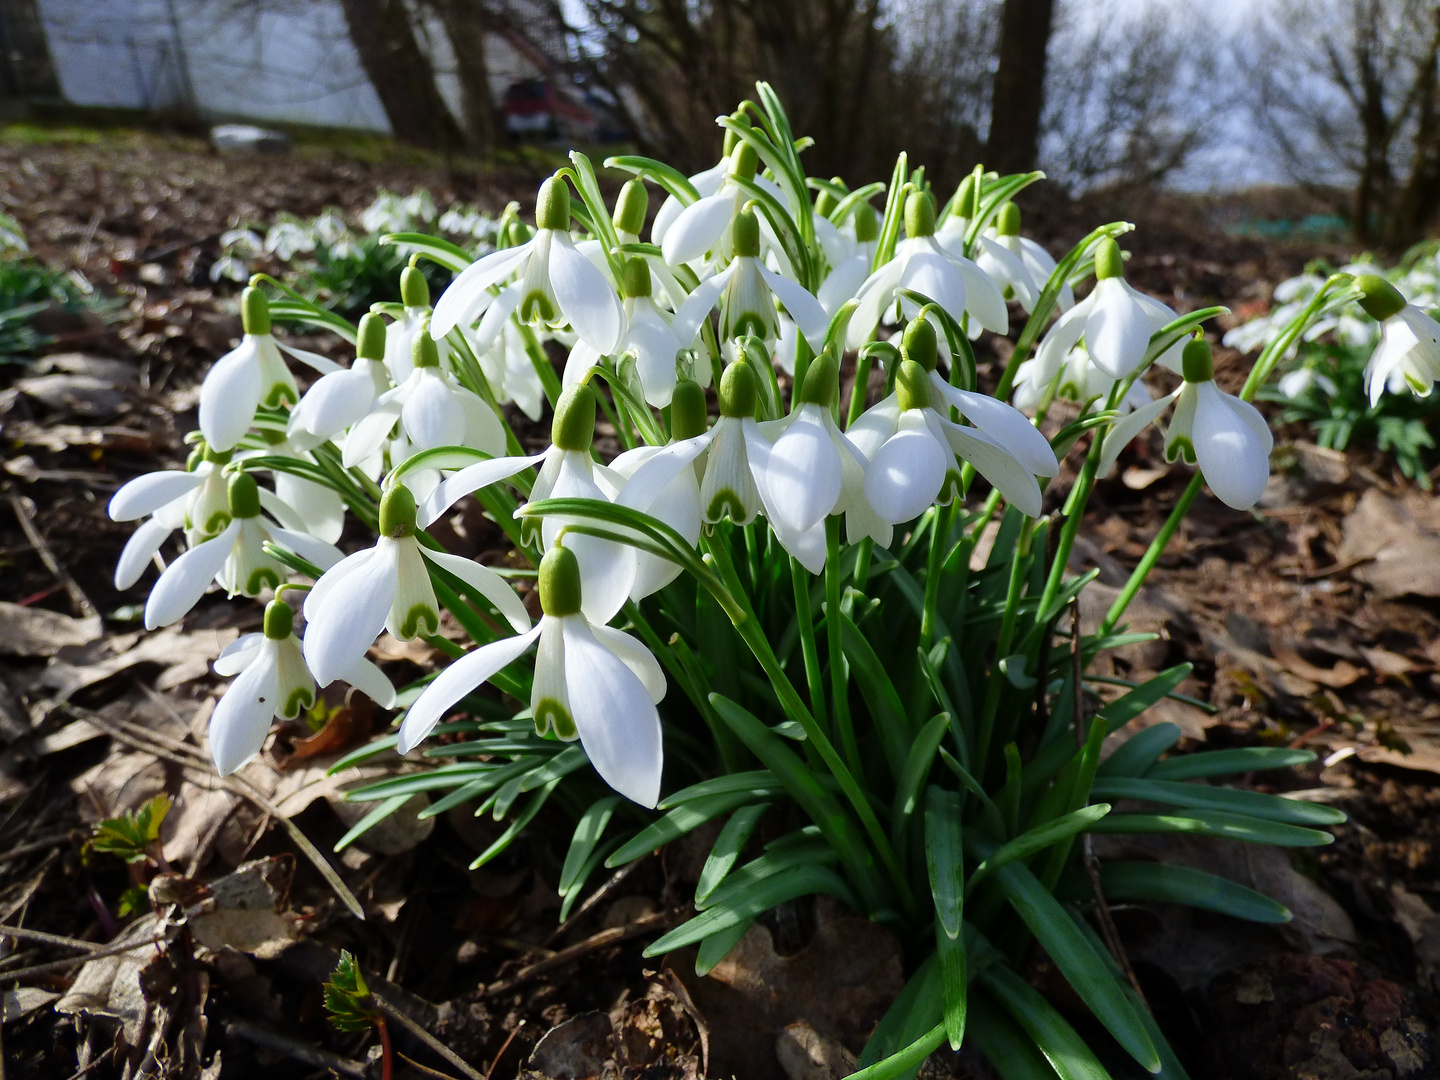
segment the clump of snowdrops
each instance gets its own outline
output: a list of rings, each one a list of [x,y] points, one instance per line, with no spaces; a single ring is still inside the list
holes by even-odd
[[[1290,345],[1281,360],[1281,375],[1274,384],[1262,388],[1260,397],[1282,404],[1281,421],[1309,423],[1319,445],[1343,451],[1354,439],[1392,455],[1402,474],[1429,490],[1434,440],[1428,429],[1436,411],[1432,391],[1440,368],[1440,353],[1434,345],[1435,323],[1431,313],[1440,307],[1440,245],[1430,240],[1408,250],[1395,266],[1387,269],[1372,261],[1354,262],[1336,273],[1317,261],[1304,272],[1275,286],[1273,309],[1227,332],[1223,343],[1247,352],[1272,344],[1315,297],[1327,292],[1334,298],[1339,283],[1353,279],[1369,283],[1371,293],[1388,297],[1383,303],[1351,294],[1342,303],[1326,304],[1327,312]]]
[[[380,306],[353,326],[267,279],[244,292],[245,340],[207,374],[189,467],[137,478],[114,496],[113,517],[144,520],[122,556],[116,583],[133,586],[174,531],[185,544],[149,592],[147,626],[179,621],[211,586],[266,602],[264,629],[230,645],[215,666],[234,679],[209,724],[215,766],[229,774],[261,751],[273,721],[294,719],[336,680],[398,710],[398,729],[336,763],[395,761],[395,775],[348,793],[374,806],[341,847],[420,794],[428,817],[465,805],[510,824],[475,866],[495,857],[536,818],[573,831],[558,883],[566,918],[600,868],[621,866],[711,821],[723,822],[694,894],[695,915],[650,945],[652,955],[694,944],[706,972],[771,908],[824,893],[899,934],[913,963],[906,989],[868,1040],[859,1077],[912,1076],[930,1051],[969,1040],[1007,1077],[1105,1076],[1097,1053],[1018,972],[1037,943],[1122,1049],[1152,1073],[1185,1075],[1130,978],[1105,914],[1105,900],[1166,900],[1271,923],[1290,916],[1271,898],[1203,872],[1159,863],[1080,861],[1091,833],[1187,833],[1283,847],[1327,844],[1332,808],[1205,783],[1210,778],[1305,763],[1308,752],[1259,748],[1167,757],[1180,731],[1156,723],[1100,761],[1103,740],[1180,685],[1188,664],[1135,686],[1085,675],[1096,652],[1141,639],[1121,625],[1127,607],[1202,484],[1231,506],[1251,507],[1266,485],[1271,436],[1249,399],[1295,340],[1351,299],[1405,321],[1389,292],[1338,274],[1266,346],[1239,398],[1219,390],[1201,327],[1219,308],[1180,315],[1127,285],[1119,239],[1131,225],[1103,224],[1058,260],[1022,235],[1017,196],[1041,174],[996,176],[979,167],[943,203],[902,154],[888,184],[807,177],[798,140],[768,85],[758,97],[722,119],[723,157],[689,178],[660,162],[627,155],[604,164],[631,176],[610,205],[583,154],[540,186],[532,226],[508,208],[493,251],[477,260],[444,239],[403,231],[385,240],[410,254],[399,306]],[[1066,571],[1091,488],[1130,439],[1169,410],[1166,452],[1199,466],[1190,490],[1094,633],[1081,633],[1075,601],[1093,575]],[[517,558],[489,567],[445,551],[426,529],[472,498],[504,533]],[[397,690],[365,655],[380,631],[431,642],[449,661],[435,676]],[[353,341],[355,361],[344,368],[271,335],[279,314]],[[992,392],[978,386],[972,338],[1012,332],[1011,311],[1024,312],[1012,354]],[[550,444],[529,454],[506,421],[508,404],[550,421]],[[1079,400],[1078,416],[1047,438],[1040,426],[1058,395]],[[434,305],[416,265],[426,259],[457,274]],[[1179,375],[1179,389],[1153,400],[1141,377],[1156,363]],[[611,426],[623,451],[604,462],[593,444],[599,419]],[[301,397],[285,354],[321,374]],[[1076,474],[1066,493],[1046,493],[1067,457]],[[569,349],[560,375],[542,347],[548,339]],[[438,635],[444,612],[474,645]]]

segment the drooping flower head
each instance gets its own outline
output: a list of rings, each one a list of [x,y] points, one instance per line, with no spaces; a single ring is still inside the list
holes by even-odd
[[[1382,324],[1381,339],[1364,372],[1371,405],[1376,405],[1385,389],[1394,392],[1407,388],[1417,396],[1429,396],[1440,373],[1440,323],[1414,305],[1407,302],[1396,288],[1378,275],[1367,274],[1356,277],[1356,284],[1362,291],[1360,303],[1365,312]]]
[[[356,358],[350,369],[334,371],[323,376],[310,387],[292,412],[286,428],[290,443],[300,449],[308,449],[336,436],[361,420],[368,414],[378,397],[391,389],[386,360],[389,340],[384,319],[378,313],[367,313],[360,318],[357,335]],[[405,367],[407,378],[411,364],[407,352]]]

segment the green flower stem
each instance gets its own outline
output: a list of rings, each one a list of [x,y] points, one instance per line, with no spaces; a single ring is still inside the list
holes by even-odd
[[[1002,693],[1007,682],[1006,674],[1000,670],[999,663],[1009,655],[1014,636],[1021,594],[1027,577],[1028,560],[1035,524],[1033,519],[1026,518],[1023,522],[1010,568],[1010,575],[1001,626],[997,637],[993,664],[988,681],[980,719],[975,760],[979,769],[985,770]]]
[[[457,368],[457,373],[463,385],[482,398],[494,411],[505,433],[507,453],[512,456],[524,456],[524,451],[499,405],[478,361],[468,342],[458,328],[447,335],[446,341],[450,344],[452,357],[458,354],[462,362]]]
[[[803,661],[811,704],[811,711],[817,724],[823,726],[826,722],[825,695],[823,678],[821,674],[814,623],[811,613],[809,583],[810,573],[792,556],[788,559]]]
[[[863,352],[857,357],[855,376],[851,391],[845,424],[847,429],[855,423],[864,412],[865,408],[869,378],[873,363],[873,358],[871,354]]]
[[[920,630],[919,647],[928,650],[934,637],[939,592],[942,578],[942,568],[954,512],[954,502],[934,508],[930,549],[928,553],[924,600]]]
[[[867,588],[874,543],[870,537],[866,537],[860,541],[853,580],[855,589],[863,593]]]
[[[711,543],[706,540],[708,559],[717,569],[733,604],[738,603],[742,608],[739,618],[727,608],[737,631],[760,663],[765,675],[769,678],[785,712],[799,723],[806,733],[807,739],[836,779],[859,819],[892,880],[906,912],[913,917],[916,911],[915,897],[906,875],[865,793],[821,727],[810,713],[776,656],[763,629],[750,610],[728,551],[723,543]]]
[[[841,611],[842,586],[839,547],[840,517],[833,515],[826,521],[827,555],[825,574],[826,596],[826,624],[829,668],[830,672],[833,725],[846,762],[853,774],[862,775],[863,769],[849,707],[848,668],[843,654],[841,621],[836,614]]]
[[[1112,604],[1100,626],[1098,633],[1102,637],[1110,634],[1156,564],[1193,504],[1204,484],[1203,475],[1197,470],[1167,519]]]

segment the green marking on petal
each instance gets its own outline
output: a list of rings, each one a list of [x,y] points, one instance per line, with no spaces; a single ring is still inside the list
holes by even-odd
[[[949,469],[946,474],[937,497],[937,502],[941,505],[947,505],[958,497],[963,501],[964,491],[961,474],[953,469]]]
[[[292,720],[299,716],[300,712],[309,708],[314,704],[315,698],[314,693],[310,688],[300,687],[293,691],[284,704],[280,714],[287,720]]]
[[[707,510],[705,516],[708,521],[718,521],[727,516],[737,523],[746,517],[746,510],[740,497],[730,489],[721,489],[715,496]]]
[[[1407,371],[1404,375],[1405,380],[1410,389],[1418,396],[1424,397],[1429,394],[1430,388],[1421,380]]]
[[[217,510],[203,523],[197,527],[208,538],[212,538],[224,530],[230,523],[232,519],[228,510]]]
[[[399,628],[399,632],[396,636],[403,640],[413,639],[422,632],[420,628],[422,622],[426,624],[425,634],[435,634],[438,630],[438,613],[432,608],[424,604],[416,604],[407,613]]]
[[[1195,465],[1197,461],[1193,444],[1190,439],[1184,436],[1178,436],[1165,448],[1165,457],[1168,462],[1173,462],[1180,457],[1187,465]]]
[[[281,577],[272,567],[257,567],[250,575],[245,585],[244,594],[248,596],[255,596],[262,592],[267,587],[273,589],[278,588],[281,583]]]
[[[539,291],[535,291],[528,294],[523,300],[520,307],[520,318],[523,323],[531,324],[539,322],[549,324],[555,320],[555,310],[544,293]]]
[[[288,385],[282,382],[273,386],[263,402],[264,406],[268,408],[279,408],[282,404],[293,405],[297,402],[296,390]]]
[[[546,698],[535,704],[533,711],[534,722],[537,733],[544,736],[550,733],[552,729],[557,737],[566,741],[572,741],[578,738],[578,733],[567,709],[557,701],[551,698]]]

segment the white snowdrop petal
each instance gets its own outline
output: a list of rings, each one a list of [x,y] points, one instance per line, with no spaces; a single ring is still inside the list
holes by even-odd
[[[315,435],[327,438],[355,424],[367,414],[375,400],[374,378],[364,370],[351,369],[326,375],[310,387],[292,417],[292,423]]]
[[[658,713],[645,684],[624,662],[600,644],[580,618],[565,618],[563,628],[566,685],[572,716],[586,754],[600,776],[616,791],[644,807],[653,808],[659,800],[663,762],[662,732]]]
[[[412,443],[419,449],[458,445],[464,441],[466,426],[465,411],[443,378],[437,373],[421,370],[413,391],[406,399],[402,408],[401,421]]]
[[[327,570],[304,597],[302,610],[307,621],[327,602],[327,598],[338,589],[342,581],[376,556],[376,549],[372,547],[348,555],[333,567]]]
[[[499,296],[488,305],[475,331],[467,335],[474,350],[478,353],[488,349],[504,329],[511,315],[519,305],[524,295],[524,282],[515,282],[500,291]]]
[[[323,376],[344,371],[339,364],[324,355],[290,345],[276,339],[276,345],[280,350],[310,367]]]
[[[274,477],[276,498],[293,509],[299,520],[297,525],[278,518],[285,527],[305,532],[324,542],[332,544],[339,539],[343,531],[345,519],[345,505],[338,493],[330,488],[293,474],[276,472]]]
[[[153,587],[145,608],[145,626],[151,630],[174,623],[191,610],[205,592],[209,584],[221,570],[230,556],[240,529],[240,521],[232,521],[218,536],[190,549],[169,565]]]
[[[770,451],[768,464],[762,475],[768,501],[779,521],[797,531],[808,530],[832,511],[841,494],[841,463],[829,435],[819,417],[820,405],[803,405],[783,434],[776,441]]]
[[[736,199],[729,191],[704,197],[682,210],[664,232],[661,248],[666,262],[673,266],[693,261],[703,256],[719,241],[735,212]]]
[[[567,357],[561,384],[568,386],[583,382],[591,370],[599,364],[601,355],[582,340],[577,340],[570,350]]]
[[[691,347],[702,324],[719,299],[726,286],[736,270],[736,261],[732,263],[721,272],[701,282],[680,307],[671,324],[672,330],[682,347]]]
[[[253,632],[242,635],[234,641],[225,646],[212,664],[215,673],[224,677],[230,677],[237,674],[250,664],[266,639],[263,633]]]
[[[1009,322],[1008,311],[1002,290],[989,275],[971,260],[952,256],[951,261],[956,264],[966,287],[966,309],[972,317],[971,338],[978,336],[975,324],[998,334],[1008,333]]]
[[[1058,474],[1058,462],[1049,441],[1018,409],[989,396],[962,390],[932,376],[932,381],[971,423],[982,430],[1036,475],[1049,477]]]
[[[1105,438],[1102,447],[1097,475],[1107,476],[1123,449],[1146,427],[1156,420],[1161,414],[1180,395],[1178,390],[1139,407],[1117,420]]]
[[[367,659],[362,659],[353,667],[340,675],[339,680],[362,692],[381,708],[393,708],[396,701],[396,693],[394,687],[378,666]]]
[[[818,352],[823,344],[830,316],[817,298],[802,286],[786,277],[772,271],[762,264],[758,264],[760,274],[813,349]]]
[[[427,528],[461,498],[494,483],[507,479],[544,460],[546,453],[525,457],[500,457],[478,462],[459,471],[439,484],[422,503],[418,517],[422,528]]]
[[[151,518],[139,526],[126,543],[117,562],[114,579],[116,590],[127,590],[138,581],[165,540],[175,529],[171,524],[159,518]]]
[[[625,482],[616,500],[616,504],[649,513],[655,502],[682,470],[690,466],[710,442],[713,436],[708,433],[659,448],[642,448],[650,451],[645,461],[636,467]],[[621,459],[617,458],[611,465],[619,469]]]
[[[865,497],[880,519],[893,524],[913,520],[933,504],[940,490],[953,455],[948,454],[929,434],[918,430],[900,431],[881,446],[870,462],[865,474]]]
[[[566,235],[558,233],[551,247],[549,264],[550,282],[561,310],[579,337],[604,356],[613,351],[619,338],[623,323],[623,312],[613,286],[607,277],[577,250]]]
[[[271,526],[267,530],[275,542],[289,549],[325,571],[342,561],[343,553],[333,545],[302,532]]]
[[[634,309],[618,352],[633,352],[636,358],[636,368],[648,404],[662,409],[670,403],[676,381],[675,360],[681,346],[669,324],[661,317],[648,300],[639,299],[634,302]]]
[[[1237,510],[1251,509],[1264,490],[1269,479],[1269,431],[1265,429],[1266,440],[1262,441],[1244,409],[1254,409],[1249,404],[1221,393],[1211,380],[1197,385],[1195,412],[1191,437],[1200,471],[1218,499]]]
[[[870,273],[870,258],[863,254],[856,254],[834,266],[821,285],[817,298],[827,315],[833,316],[845,303],[856,295]]]
[[[304,654],[311,671],[320,686],[327,685],[361,659],[384,627],[396,595],[398,584],[398,552],[395,542],[382,538],[369,559],[356,562],[343,579],[343,586],[324,593],[317,604],[313,591],[305,606],[306,624]],[[328,574],[321,578],[319,585],[326,581]]]
[[[1039,517],[1043,507],[1043,497],[1035,476],[983,433],[975,429],[943,422],[943,429],[952,447],[960,457],[968,461],[1019,511],[1029,517]]]
[[[1133,372],[1143,360],[1154,327],[1146,307],[1135,298],[1122,279],[1110,278],[1097,283],[1093,294],[1095,301],[1085,328],[1086,346],[1094,364],[1113,378],[1124,378]]]
[[[219,774],[227,777],[261,751],[277,706],[279,696],[278,671],[273,648],[262,647],[261,654],[235,679],[217,704],[209,722],[208,737],[213,761]]]
[[[1052,324],[1036,352],[1037,374],[1033,380],[1043,387],[1061,370],[1067,356],[1085,333],[1088,318],[1093,308],[1095,293],[1072,307]]]
[[[489,568],[471,560],[448,553],[421,547],[421,552],[424,557],[453,574],[493,604],[500,613],[519,634],[530,629],[531,621],[522,601],[506,580]]]
[[[402,754],[408,753],[423,740],[456,702],[521,656],[533,643],[541,631],[538,625],[526,634],[498,640],[479,647],[454,661],[437,676],[408,710],[399,733],[398,751]]]
[[[107,509],[110,519],[117,521],[130,521],[155,512],[165,505],[188,494],[203,483],[207,473],[165,470],[149,473],[132,479],[120,487],[112,497]]]
[[[846,429],[845,434],[855,448],[869,461],[875,453],[898,429],[900,414],[897,395],[892,393],[867,411]]]
[[[435,306],[431,322],[431,332],[437,339],[443,337],[460,322],[461,318],[481,295],[516,269],[531,252],[533,240],[514,248],[497,250],[484,256],[461,273],[447,288]]]
[[[342,454],[342,463],[347,469],[361,465],[379,451],[384,441],[390,434],[400,416],[402,406],[397,403],[386,403],[371,412],[353,426],[345,439]]]
[[[629,667],[643,683],[653,702],[658,704],[664,697],[668,688],[665,674],[661,665],[645,645],[633,636],[621,630],[606,626],[592,624],[589,628],[597,641]]]
[[[224,451],[233,448],[249,429],[262,394],[262,376],[259,363],[259,348],[253,335],[246,335],[240,346],[217,361],[206,376],[201,387],[199,405],[199,425],[208,445],[215,451]]]

